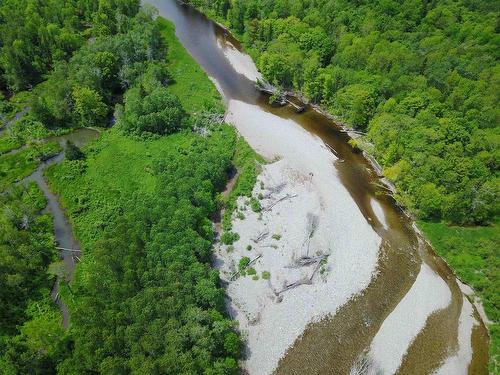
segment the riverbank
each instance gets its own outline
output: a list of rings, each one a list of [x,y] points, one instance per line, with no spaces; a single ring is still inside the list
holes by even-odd
[[[421,222],[417,223],[432,243],[438,255],[443,257],[461,280],[472,288],[469,292],[472,302],[479,303],[479,310],[482,306],[486,315],[485,322],[489,328],[491,340],[491,369],[493,374],[500,365],[500,331],[498,301],[499,280],[500,276],[497,271],[500,267],[498,252],[498,245],[500,241],[500,231],[497,223],[487,227],[455,227],[440,223]],[[471,248],[477,251],[471,252]]]
[[[433,222],[418,220],[416,224],[420,233],[447,263],[454,272],[460,283],[466,284],[464,292],[476,308],[489,331],[491,341],[490,350],[490,370],[495,373],[500,365],[500,325],[499,321],[500,313],[496,299],[497,292],[500,287],[500,276],[495,272],[500,266],[494,250],[500,242],[500,231],[497,223],[486,226],[466,227],[452,226],[442,222]],[[352,147],[357,147],[369,162],[400,207],[411,220],[417,220],[415,213],[405,206],[398,195],[394,182],[385,176],[383,169],[369,150],[374,146],[366,141],[366,135],[355,131],[319,105],[308,101],[301,92],[286,92],[286,95],[295,99],[330,119],[353,139]]]

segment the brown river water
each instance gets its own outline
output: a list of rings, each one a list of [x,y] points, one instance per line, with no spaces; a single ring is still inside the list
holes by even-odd
[[[254,83],[245,76],[237,72],[220,47],[228,43],[241,50],[241,46],[227,31],[198,12],[173,0],[148,0],[159,11],[159,15],[174,22],[179,40],[211,78],[215,80],[226,101],[235,100],[258,106],[260,110],[293,121],[322,140],[340,160],[331,167],[336,168],[339,178],[365,219],[382,239],[378,264],[378,273],[363,292],[354,296],[333,314],[307,326],[303,333],[281,359],[275,370],[276,374],[349,374],[355,362],[370,350],[371,343],[387,319],[416,283],[416,279],[423,264],[444,281],[449,289],[450,301],[445,307],[435,310],[426,318],[424,326],[411,341],[394,374],[428,374],[439,370],[447,358],[454,356],[461,345],[470,346],[471,358],[457,370],[444,369],[442,373],[486,374],[488,358],[488,333],[475,308],[470,307],[473,321],[468,342],[464,342],[460,330],[461,314],[467,301],[460,289],[453,273],[442,259],[438,257],[414,227],[413,222],[396,203],[371,164],[363,155],[354,151],[347,143],[350,138],[343,129],[329,118],[309,107],[300,115],[289,106],[276,108],[268,104],[268,97],[257,90]],[[384,224],[373,207],[374,200],[383,212]],[[397,324],[391,328],[396,336],[400,328]],[[411,313],[403,318],[409,322],[414,318]],[[369,370],[361,373],[392,373]],[[299,154],[308,150],[295,150]]]

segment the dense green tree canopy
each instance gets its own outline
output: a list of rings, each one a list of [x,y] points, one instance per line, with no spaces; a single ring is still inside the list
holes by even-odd
[[[140,76],[146,90],[152,90],[152,85],[163,86],[168,82],[168,73],[159,61],[164,57],[165,48],[157,27],[148,14],[141,11],[135,18],[122,18],[122,33],[100,36],[77,51],[71,59],[57,63],[53,72],[48,75],[48,79],[35,88],[32,107],[35,117],[49,127],[105,126],[108,115],[113,112],[112,108],[124,90],[136,84]]]
[[[0,291],[0,335],[15,333],[16,325],[21,323],[25,317],[28,298],[32,298],[39,289],[50,287],[49,278],[45,268],[55,259],[54,241],[50,216],[40,214],[45,205],[44,197],[34,184],[28,188],[16,188],[6,194],[0,194],[0,225],[1,229],[0,234],[0,283],[2,287]]]
[[[112,35],[118,31],[124,24],[116,21],[136,14],[139,7],[139,0],[91,0],[87,1],[77,0],[3,0],[0,6],[0,44],[1,48],[0,69],[2,76],[0,83],[4,82],[8,88],[15,91],[28,88],[42,80],[44,75],[49,72],[58,61],[68,60],[73,52],[82,46],[88,36]]]
[[[240,350],[240,341],[234,330],[233,323],[224,316],[224,293],[219,284],[218,273],[210,267],[213,230],[209,216],[216,208],[216,194],[224,187],[234,150],[237,135],[231,127],[219,125],[207,138],[192,132],[177,133],[168,142],[158,138],[152,141],[137,137],[132,137],[134,143],[163,142],[161,157],[152,157],[152,175],[156,182],[151,193],[129,191],[115,194],[98,189],[95,173],[110,167],[97,161],[109,141],[105,138],[97,143],[85,162],[92,165],[92,173],[78,167],[83,161],[67,161],[51,172],[50,181],[66,181],[58,186],[64,196],[71,201],[70,212],[76,213],[88,239],[89,233],[93,239],[82,261],[78,266],[76,278],[72,285],[72,293],[75,303],[72,313],[72,336],[74,351],[57,367],[60,373],[85,373],[90,371],[123,373],[202,374],[234,374]],[[92,220],[97,216],[107,218],[104,226]],[[115,182],[115,189],[124,189],[124,182]],[[102,207],[102,196],[107,196],[106,207]],[[126,161],[127,154],[115,157]],[[87,203],[89,192],[94,198]],[[119,129],[112,130],[124,137]],[[84,181],[87,189],[79,188]]]
[[[303,92],[309,99],[324,106],[341,121],[367,133],[366,139],[375,144],[374,152],[387,174],[397,185],[402,195],[400,199],[422,218],[442,218],[457,224],[488,224],[498,215],[498,205],[486,203],[499,200],[499,120],[500,66],[498,62],[498,2],[457,0],[415,1],[278,0],[190,0],[192,4],[219,18],[224,18],[241,37],[254,56],[263,75],[272,83]]]
[[[137,134],[170,134],[177,131],[185,126],[185,113],[178,98],[169,92],[167,88],[161,87],[153,88],[151,92],[147,92],[141,87],[135,87],[128,90],[125,96],[125,101],[123,113],[119,117],[120,123],[126,132]]]
[[[70,142],[66,145],[66,159],[61,166],[49,168],[51,187],[57,189],[73,220],[83,219],[85,223],[76,227],[86,254],[77,267],[75,279],[69,286],[62,281],[60,291],[72,317],[69,331],[62,328],[60,312],[49,296],[53,276],[65,273],[56,256],[50,216],[41,212],[46,203],[36,186],[0,193],[0,321],[0,372],[10,374],[142,373],[230,375],[237,371],[241,345],[233,323],[226,317],[223,292],[217,272],[209,266],[214,236],[210,217],[217,207],[217,192],[223,189],[235,150],[236,134],[230,126],[213,123],[202,116],[189,118],[179,99],[168,88],[171,77],[165,61],[166,46],[150,9],[138,11],[138,0],[50,1],[46,10],[42,1],[26,0],[15,7],[14,1],[4,1],[0,7],[2,17],[17,15],[21,30],[0,36],[0,45],[4,47],[0,64],[3,80],[10,90],[20,90],[36,83],[29,113],[12,127],[22,143],[30,134],[66,131],[60,128],[107,125],[111,113],[117,113],[117,127],[108,132],[119,134],[121,147],[130,142],[143,151],[138,157],[143,167],[133,172],[128,166],[134,151],[124,150],[104,158],[103,165],[95,162],[101,151],[109,153],[109,144],[104,140],[83,151]],[[134,183],[134,173],[151,184],[146,191],[127,190],[130,184],[110,178],[108,172],[114,156],[121,158],[116,166],[125,170],[118,178]],[[45,36],[43,26],[57,32],[69,32],[74,41],[64,53],[59,53],[59,44],[38,40]],[[31,144],[24,153],[40,159],[47,144]],[[167,145],[152,159],[147,148],[155,141]],[[6,180],[1,169],[2,185],[20,178],[19,171],[12,167]],[[43,8],[35,28],[29,28],[31,13]],[[196,129],[205,129],[204,136],[188,130],[193,123]],[[215,90],[206,76],[200,86]],[[10,155],[9,163],[14,164],[22,153]],[[11,111],[2,99],[2,113]],[[97,181],[107,186],[93,190]],[[13,53],[29,51],[26,57]]]

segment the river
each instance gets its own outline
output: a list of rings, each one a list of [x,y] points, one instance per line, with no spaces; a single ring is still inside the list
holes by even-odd
[[[416,374],[438,373],[449,374],[487,374],[488,350],[488,333],[476,309],[462,292],[453,273],[419,233],[413,222],[396,203],[373,166],[361,153],[356,152],[348,145],[349,135],[329,118],[309,107],[300,115],[291,106],[275,107],[268,105],[268,98],[256,89],[254,81],[258,74],[249,57],[243,53],[240,45],[227,31],[198,12],[173,0],[148,0],[162,15],[174,23],[179,40],[215,83],[222,94],[228,108],[227,120],[233,123],[251,146],[268,158],[278,155],[285,161],[266,168],[266,174],[280,168],[307,171],[314,181],[303,193],[310,194],[307,189],[317,189],[324,217],[330,231],[319,232],[324,237],[331,236],[333,245],[340,248],[333,256],[332,283],[327,282],[322,286],[302,286],[285,298],[285,302],[266,305],[256,326],[248,324],[234,305],[233,317],[248,329],[243,368],[251,374],[347,374],[351,373]],[[286,327],[275,327],[270,334],[259,328],[274,321],[272,314],[288,314],[289,321],[300,321],[300,334]],[[284,310],[287,301],[300,301],[310,297],[318,313]],[[238,298],[238,284],[226,291],[233,301]],[[345,285],[346,297],[340,291],[342,282],[360,285]],[[344,264],[350,271],[335,268],[336,264]],[[367,279],[362,277],[363,272],[370,272]],[[307,205],[307,200],[295,204]]]

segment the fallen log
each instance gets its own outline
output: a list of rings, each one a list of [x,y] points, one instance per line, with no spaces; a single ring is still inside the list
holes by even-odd
[[[58,246],[54,247],[59,250],[73,252],[78,252],[78,253],[82,251],[78,249],[73,249],[61,247],[56,247]]]
[[[262,209],[262,211],[268,211],[270,210],[276,205],[284,200],[293,198],[299,196],[296,194],[293,195],[287,194],[285,196],[279,199],[268,206]]]
[[[311,257],[307,256],[303,256],[296,260],[290,265],[286,266],[286,268],[297,268],[312,265],[322,261],[328,258],[328,255],[321,255],[319,256]]]
[[[274,248],[274,249],[278,248],[278,246],[274,244],[267,244],[265,245],[261,245],[258,247],[265,248]]]
[[[293,107],[294,107],[296,112],[299,113],[303,112],[305,110],[305,106],[301,106],[297,104],[290,100],[291,99],[286,98],[286,94],[283,96],[285,96],[284,101],[286,102]]]
[[[310,278],[304,278],[290,284],[285,285],[285,286],[282,290],[277,293],[280,294],[281,294],[287,291],[295,288],[302,285],[311,285],[312,283],[312,279]]]
[[[307,225],[308,229],[306,238],[303,243],[302,246],[303,248],[307,243],[306,256],[308,256],[310,247],[310,242],[318,226],[319,222],[319,218],[318,216],[308,212],[307,217],[307,221],[308,221]]]
[[[319,261],[318,261],[315,268],[312,273],[309,279],[312,283],[312,281],[317,271],[320,268],[322,261],[323,260]]]
[[[257,80],[256,87],[259,90],[271,96],[271,97],[275,96],[274,102],[283,105],[288,104],[295,108],[296,112],[299,113],[303,112],[307,106],[297,104],[287,97],[292,96],[290,92],[282,90],[281,88],[277,88],[268,82],[264,80]]]
[[[259,242],[265,238],[269,235],[269,231],[266,227],[266,229],[258,234],[257,237],[251,239],[254,243],[258,243]]]

